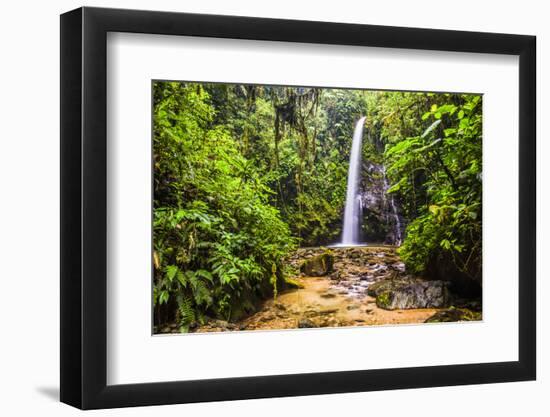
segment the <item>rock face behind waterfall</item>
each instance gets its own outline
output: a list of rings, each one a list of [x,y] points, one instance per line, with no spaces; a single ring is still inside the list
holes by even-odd
[[[385,177],[383,165],[370,162],[363,163],[363,173],[361,187],[361,199],[363,210],[363,234],[365,242],[380,242],[388,244],[400,244],[400,237],[403,232],[400,227],[403,222],[399,212],[399,205],[395,201],[392,207],[391,200],[392,196],[387,194],[388,183]]]

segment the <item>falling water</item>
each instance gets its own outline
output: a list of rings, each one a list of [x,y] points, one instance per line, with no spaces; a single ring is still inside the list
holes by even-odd
[[[362,204],[361,197],[358,191],[361,175],[363,126],[366,118],[364,116],[357,121],[354,132],[350,157],[345,208],[344,215],[342,239],[341,245],[356,245],[360,244],[360,237],[362,210]]]
[[[389,198],[391,208],[394,219],[394,244],[398,246],[402,243],[401,227],[401,222],[397,210],[395,202],[393,195],[390,195]],[[387,196],[387,191],[389,188],[389,184],[386,177],[386,171],[384,166],[382,167],[384,186],[384,195]]]
[[[395,197],[391,196],[390,200],[392,208],[395,221],[395,240],[394,244],[398,246],[401,245],[402,240],[401,231],[401,222],[397,213],[396,205],[395,204],[394,198]]]

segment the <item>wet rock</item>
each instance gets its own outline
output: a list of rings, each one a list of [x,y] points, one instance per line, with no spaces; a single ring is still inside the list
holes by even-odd
[[[305,317],[314,317],[318,315],[318,312],[315,310],[307,310],[303,313]]]
[[[298,321],[298,328],[313,328],[317,327],[313,321],[309,319],[305,318],[303,318]]]
[[[322,294],[321,293],[320,297],[325,298],[335,298],[336,296],[336,294],[335,293],[327,292]]]
[[[341,279],[342,275],[341,271],[335,271],[329,275],[329,277],[332,281],[333,280],[339,281]]]
[[[325,276],[332,272],[333,272],[334,260],[334,256],[328,251],[320,255],[314,256],[304,261],[300,267],[300,271],[306,275],[311,276]]]
[[[285,305],[280,303],[275,303],[274,306],[276,309],[284,311],[287,309]]]
[[[405,264],[402,262],[397,262],[391,265],[392,270],[393,269],[399,272],[405,273]]]
[[[277,317],[273,314],[270,313],[263,316],[262,316],[260,320],[264,322],[273,320]]]
[[[348,311],[354,310],[359,308],[360,306],[357,304],[351,304],[346,307]]]
[[[379,263],[377,264],[372,266],[371,268],[371,272],[375,275],[379,275],[387,273],[388,269],[387,265]]]
[[[213,327],[218,327],[224,329],[228,327],[228,322],[224,320],[215,320],[212,324]]]
[[[388,310],[401,309],[432,308],[442,308],[449,304],[451,297],[448,289],[449,283],[442,281],[428,281],[417,279],[388,279],[370,285],[368,289],[368,294],[375,297],[377,306]]]
[[[337,319],[332,317],[333,318],[328,319],[328,321],[327,322],[329,326],[334,327],[338,327],[339,325],[339,323]]]
[[[482,313],[474,311],[464,308],[460,308],[450,307],[449,309],[443,310],[436,313],[424,321],[427,323],[449,322],[466,321],[478,321],[482,319]]]

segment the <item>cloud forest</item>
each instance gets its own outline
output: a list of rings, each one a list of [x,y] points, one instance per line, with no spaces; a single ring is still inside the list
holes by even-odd
[[[153,330],[154,334],[295,329],[472,321],[482,320],[482,96],[474,94],[386,91],[288,86],[152,81],[153,196]]]

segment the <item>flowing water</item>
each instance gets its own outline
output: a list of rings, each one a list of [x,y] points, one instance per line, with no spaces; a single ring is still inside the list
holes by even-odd
[[[402,227],[393,195],[389,195],[389,200],[394,220],[394,245],[399,246],[402,242],[402,234],[401,229]],[[389,184],[387,180],[385,166],[382,167],[383,172],[384,190],[384,195],[386,196],[388,195],[387,191],[389,188]]]
[[[354,132],[350,157],[345,208],[344,214],[342,238],[341,245],[352,246],[361,244],[360,237],[362,210],[362,204],[360,195],[358,191],[359,185],[361,178],[363,126],[366,118],[362,117],[357,121]]]
[[[344,247],[331,249],[334,259],[334,272],[328,276],[318,277],[302,275],[294,277],[295,281],[300,283],[301,288],[283,291],[274,299],[266,300],[257,312],[234,323],[223,322],[219,320],[213,321],[195,330],[199,332],[213,332],[239,330],[278,330],[282,329],[361,326],[421,323],[442,309],[431,308],[400,310],[387,310],[377,305],[375,297],[370,296],[367,291],[369,284],[385,279],[395,273],[403,273],[405,267],[397,254],[395,246],[381,246],[371,245],[363,247]],[[326,248],[301,248],[286,262],[296,267],[305,260],[326,252]],[[173,328],[162,332],[176,332],[179,327],[175,323]]]

